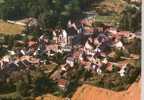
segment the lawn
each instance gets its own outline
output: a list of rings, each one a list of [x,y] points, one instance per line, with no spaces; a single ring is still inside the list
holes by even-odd
[[[13,99],[11,98],[16,99],[15,97],[17,97],[17,96],[16,92],[11,92],[13,93],[1,94],[0,95],[0,99],[11,99],[9,98]]]
[[[107,22],[111,22],[115,21],[115,17],[113,16],[105,16],[97,15],[95,19],[96,19],[96,22],[102,22],[106,23]]]
[[[22,26],[14,24],[11,24],[7,22],[0,20],[0,35],[13,35],[20,34],[25,28]]]
[[[0,0],[0,3],[3,3],[4,1],[5,0]]]

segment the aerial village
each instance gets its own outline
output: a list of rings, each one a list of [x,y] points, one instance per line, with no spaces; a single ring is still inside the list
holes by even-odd
[[[57,27],[49,29],[47,33],[43,33],[38,35],[34,37],[30,37],[28,32],[26,32],[23,28],[18,31],[16,36],[6,43],[4,40],[9,39],[9,37],[5,38],[1,36],[0,39],[0,46],[1,50],[0,59],[0,83],[2,86],[0,89],[6,88],[5,90],[10,87],[12,88],[10,84],[17,82],[23,86],[28,86],[25,84],[37,84],[34,86],[32,85],[21,89],[26,93],[22,92],[20,96],[38,96],[46,93],[50,93],[54,95],[67,97],[71,97],[76,89],[83,84],[89,84],[100,87],[116,91],[125,90],[135,81],[140,81],[140,58],[141,36],[140,38],[141,33],[139,32],[121,31],[115,26],[108,24],[103,23],[99,26],[94,26],[93,24],[97,23],[94,16],[77,20],[69,19],[67,23],[66,27]],[[28,29],[26,31],[30,30],[29,28],[36,26],[38,22],[36,19],[31,17],[19,21],[15,21],[7,20],[7,24],[11,25],[11,28],[17,25],[21,27],[25,27]],[[20,91],[21,87],[16,85],[11,85],[16,87],[16,91]],[[4,30],[2,25],[0,25],[0,30]],[[23,84],[22,81],[19,82],[18,80],[26,80]],[[28,75],[32,73],[34,75]]]

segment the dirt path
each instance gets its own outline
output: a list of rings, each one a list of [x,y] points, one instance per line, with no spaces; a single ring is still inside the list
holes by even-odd
[[[127,91],[117,92],[112,91],[105,89],[96,87],[89,85],[84,85],[78,88],[78,89],[72,98],[72,100],[140,100],[140,83],[141,85],[140,80],[139,82],[135,82]]]

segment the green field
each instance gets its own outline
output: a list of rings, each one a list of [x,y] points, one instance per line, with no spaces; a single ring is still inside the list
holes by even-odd
[[[7,22],[0,20],[0,35],[13,35],[20,34],[25,28],[22,26],[14,24],[11,24]]]
[[[3,3],[4,1],[5,0],[0,0],[0,3]]]

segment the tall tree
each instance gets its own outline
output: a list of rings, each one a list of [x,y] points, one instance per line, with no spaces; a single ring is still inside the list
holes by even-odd
[[[68,19],[71,18],[77,18],[81,12],[82,6],[87,3],[85,2],[88,0],[4,0],[6,1],[2,4],[0,4],[1,8],[0,9],[0,14],[2,19],[17,19],[25,17],[33,17],[38,18],[38,19],[40,23],[41,27],[46,28],[50,27],[61,26],[65,25]]]
[[[121,14],[120,25],[119,27],[123,30],[126,30],[134,32],[136,31],[140,31],[141,29],[141,6],[137,6],[133,4],[131,4],[127,6],[126,7]]]

